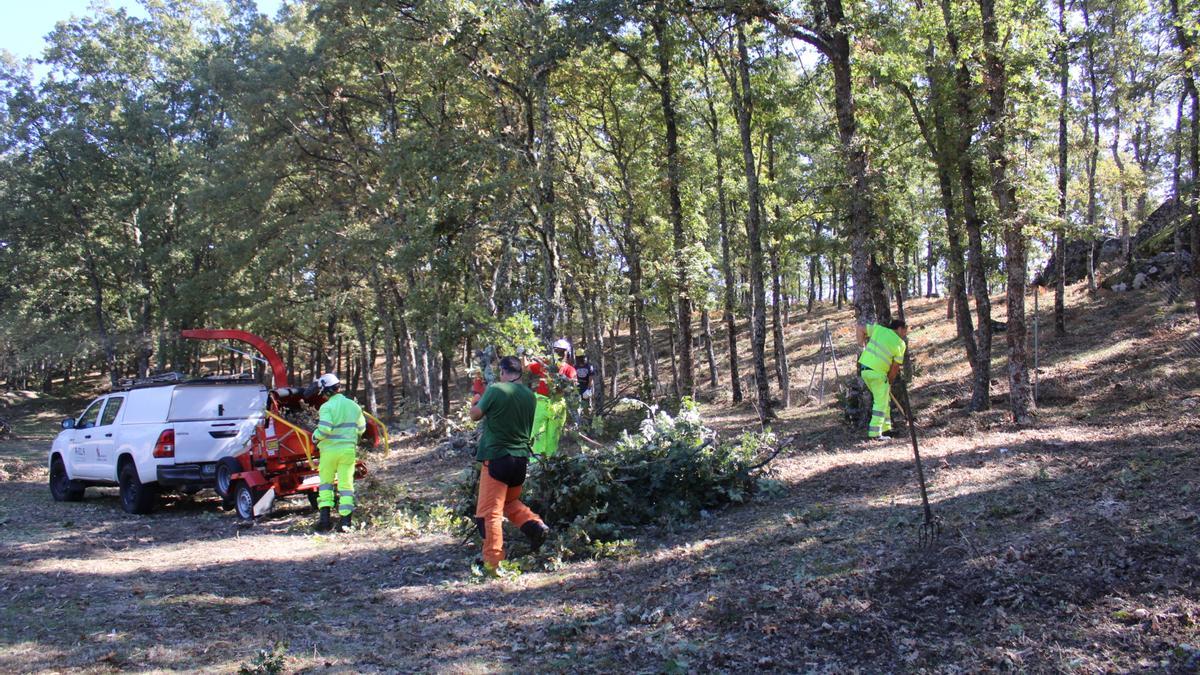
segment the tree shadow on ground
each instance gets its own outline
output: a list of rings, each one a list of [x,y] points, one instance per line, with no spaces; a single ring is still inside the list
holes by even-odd
[[[676,525],[673,535],[646,529],[638,558],[574,563],[569,575],[531,574],[515,582],[466,584],[467,553],[446,538],[398,542],[343,555],[335,548],[299,559],[182,565],[172,572],[82,573],[65,594],[57,571],[21,572],[18,592],[3,618],[3,644],[42,646],[48,656],[0,663],[0,667],[26,669],[85,667],[114,651],[110,664],[118,668],[185,667],[238,663],[283,637],[297,657],[315,653],[335,667],[359,670],[654,670],[683,665],[732,671],[828,668],[879,672],[929,667],[1058,669],[1070,654],[1101,652],[1120,670],[1187,630],[1180,618],[1162,619],[1155,630],[1132,636],[1085,623],[1114,598],[1197,599],[1194,516],[1196,472],[1186,433],[1137,434],[1119,441],[1053,438],[986,444],[941,454],[929,473],[935,510],[945,521],[942,537],[931,550],[915,546],[914,527],[920,519],[908,449],[897,443],[896,455],[820,470],[788,483],[785,496],[723,511],[711,519]],[[983,474],[982,489],[956,489],[959,474]],[[151,648],[158,643],[178,646],[157,662]],[[1194,518],[1162,504],[1190,504]],[[116,639],[98,635],[96,625],[115,630]],[[40,608],[36,621],[14,609]]]

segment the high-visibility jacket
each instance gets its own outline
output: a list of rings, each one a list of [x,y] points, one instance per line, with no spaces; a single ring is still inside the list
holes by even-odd
[[[878,372],[887,373],[893,364],[903,364],[906,347],[906,343],[894,330],[878,324],[867,324],[866,329],[868,340],[858,361],[861,366]]]
[[[352,400],[339,393],[326,401],[320,408],[318,426],[311,436],[321,450],[355,449],[358,438],[365,432],[366,422],[361,407]]]

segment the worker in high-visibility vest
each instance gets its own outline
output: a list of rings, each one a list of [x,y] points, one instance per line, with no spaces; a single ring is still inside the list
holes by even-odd
[[[894,320],[887,326],[873,323],[857,326],[858,343],[864,349],[858,360],[860,374],[872,395],[872,414],[868,429],[868,438],[877,439],[891,431],[890,389],[904,361],[908,329],[904,320]]]
[[[319,520],[316,527],[317,531],[325,532],[331,529],[330,513],[335,501],[334,496],[335,480],[338,492],[339,532],[351,529],[355,502],[354,475],[358,439],[365,432],[366,422],[361,407],[355,402],[342,394],[340,380],[335,374],[329,373],[321,376],[318,380],[322,393],[330,397],[320,408],[318,425],[312,436],[320,451],[318,467],[320,481],[318,495]]]
[[[529,367],[529,372],[539,378],[535,391],[537,403],[532,429],[533,457],[550,457],[556,453],[568,413],[567,406],[562,392],[552,387],[550,381],[553,376],[547,365],[535,360]],[[551,346],[557,364],[557,373],[574,386],[577,376],[576,368],[571,364],[571,346],[568,340],[560,338]]]

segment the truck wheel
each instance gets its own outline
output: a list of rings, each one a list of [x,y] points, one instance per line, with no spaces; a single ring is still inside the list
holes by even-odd
[[[128,513],[141,515],[151,513],[157,504],[159,490],[157,485],[141,483],[135,464],[131,460],[127,460],[121,466],[118,477],[122,507]]]
[[[77,502],[83,500],[85,488],[69,478],[62,460],[60,456],[56,455],[51,463],[49,486],[53,499],[60,502]]]
[[[218,462],[215,469],[215,483],[214,488],[218,495],[227,501],[233,495],[232,488],[232,475],[242,471],[241,465],[235,457],[225,457]]]
[[[263,494],[251,488],[245,481],[236,481],[234,489],[234,497],[236,512],[241,519],[248,521],[252,521],[254,517],[253,509],[255,504]]]

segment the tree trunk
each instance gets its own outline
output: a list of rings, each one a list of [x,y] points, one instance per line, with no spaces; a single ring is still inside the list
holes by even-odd
[[[667,324],[670,347],[670,356],[672,383],[672,391],[674,398],[678,400],[682,398],[680,383],[679,370],[677,366],[678,355],[677,332],[673,322],[668,321]]]
[[[750,256],[750,281],[753,310],[751,325],[751,337],[760,422],[766,422],[774,417],[769,394],[769,382],[765,365],[765,336],[766,330],[765,307],[764,264],[761,221],[761,200],[751,135],[753,97],[751,87],[748,50],[746,44],[744,24],[740,19],[737,25],[738,71],[740,82],[740,91],[734,91],[734,108],[737,114],[747,187],[748,211],[746,222]]]
[[[701,326],[705,351],[706,360],[708,365],[710,387],[715,390],[719,384],[718,374],[709,313],[707,309],[701,312]]]
[[[343,367],[343,337],[339,334],[334,336],[334,340],[331,344],[334,351],[333,370],[340,378],[348,378],[347,369]]]
[[[1191,235],[1192,272],[1194,293],[1194,303],[1198,321],[1200,321],[1200,200],[1200,131],[1200,96],[1195,81],[1195,64],[1196,46],[1193,35],[1188,31],[1193,19],[1181,15],[1178,0],[1170,0],[1170,12],[1180,53],[1184,57],[1182,77],[1185,96],[1191,100],[1191,111],[1188,158],[1191,178],[1190,193],[1187,199],[1189,228]],[[1176,228],[1175,285],[1181,285],[1183,273],[1180,253],[1182,236],[1182,226]],[[1176,164],[1175,192],[1178,203],[1180,196],[1178,184],[1179,160]],[[1177,120],[1177,131],[1181,126],[1178,119],[1182,117],[1183,98],[1181,98]]]
[[[858,134],[851,62],[851,42],[845,25],[845,17],[841,0],[824,0],[828,25],[827,48],[826,52],[834,77],[834,106],[839,138],[850,184],[848,235],[849,233],[851,275],[854,281],[853,303],[857,323],[862,326],[876,321],[874,302],[870,294],[869,255],[868,239],[873,220],[871,191],[867,177],[867,159],[864,141]]]
[[[533,87],[532,95],[537,105],[540,133],[533,134],[531,141],[538,175],[535,208],[538,220],[538,234],[543,250],[543,297],[541,337],[548,343],[554,340],[564,303],[559,244],[557,240],[555,178],[557,154],[554,121],[551,111],[550,75],[554,65],[552,59],[547,53],[540,51],[532,55]],[[539,6],[535,19],[542,29],[547,29],[544,10]]]
[[[959,64],[955,69],[955,96],[957,127],[952,155],[957,157],[964,226],[967,234],[967,266],[969,290],[974,295],[977,326],[975,333],[979,367],[974,373],[970,410],[982,411],[990,409],[990,383],[992,344],[991,309],[983,251],[982,220],[978,212],[972,144],[976,126],[972,103],[974,84],[966,62],[960,54],[958,34],[952,20],[949,0],[940,0],[950,54],[954,62]]]
[[[841,261],[839,278],[831,281],[837,286],[837,297],[836,308],[841,310],[848,299],[847,290],[848,280],[847,265],[845,260],[842,256]]]
[[[637,320],[635,307],[632,300],[629,307],[629,336],[628,347],[632,374],[635,380],[641,380],[644,386],[649,377],[644,375],[645,369],[639,359],[640,345],[640,325]]]
[[[934,249],[932,233],[931,231],[927,241],[926,274],[926,297],[931,298],[935,296],[934,269],[936,265],[936,261],[934,255]]]
[[[631,231],[626,238],[627,262],[629,266],[630,294],[632,300],[633,310],[631,318],[631,330],[637,330],[638,349],[643,357],[643,382],[646,393],[657,394],[659,390],[659,381],[657,363],[657,356],[645,316],[645,301],[642,294],[642,270],[640,254],[640,243]]]
[[[1094,50],[1095,35],[1092,29],[1089,7],[1090,0],[1081,0],[1080,5],[1083,17],[1086,36],[1086,66],[1089,80],[1092,136],[1090,140],[1086,165],[1088,185],[1087,219],[1086,223],[1090,242],[1087,259],[1087,277],[1089,293],[1095,294],[1097,290],[1095,270],[1095,239],[1097,235],[1096,215],[1097,211],[1096,177],[1100,147],[1100,93],[1096,72]]]
[[[275,387],[284,386],[295,386],[295,345],[293,340],[289,338],[286,344],[286,357],[287,381],[283,383],[274,383]]]
[[[1024,217],[1019,211],[1015,187],[1010,181],[1007,171],[1008,114],[1006,110],[1007,82],[1006,64],[1002,57],[993,0],[979,0],[982,21],[986,71],[987,107],[985,114],[988,132],[986,144],[993,190],[999,216],[1003,220],[1007,274],[1007,328],[1005,333],[1009,350],[1009,365],[1010,405],[1014,423],[1031,424],[1035,405],[1029,376],[1025,306],[1027,243],[1023,230]]]
[[[678,394],[689,397],[694,395],[694,369],[692,348],[693,336],[691,321],[692,315],[692,305],[688,283],[686,251],[688,243],[684,227],[680,191],[682,180],[679,156],[677,118],[672,81],[671,60],[672,43],[668,31],[666,11],[664,3],[656,1],[651,23],[656,40],[659,73],[658,86],[665,125],[667,174],[669,209],[673,235],[673,247],[675,270],[674,289],[677,300],[678,341],[676,346],[678,353]],[[676,368],[674,362],[672,366],[674,372]]]
[[[416,397],[419,401],[419,384],[417,376],[416,357],[413,338],[406,321],[402,309],[397,309],[397,322],[402,383],[401,392],[401,397]]]
[[[105,358],[104,362],[108,372],[111,386],[115,388],[119,377],[117,369],[115,349],[111,335],[108,329],[106,316],[103,306],[103,286],[98,271],[94,256],[89,248],[84,246],[84,257],[85,265],[92,290],[93,309],[95,316],[98,331]]]
[[[643,308],[639,308],[639,329],[641,337],[641,347],[644,356],[647,378],[648,392],[656,398],[662,394],[662,386],[658,362],[658,354],[657,347],[654,342],[654,338]]]
[[[890,304],[887,291],[887,287],[884,281],[882,270],[873,254],[869,257],[868,278],[870,285],[871,297],[874,308],[874,313],[877,321],[885,324],[891,321],[891,315]]]
[[[730,239],[731,234],[724,201],[722,198],[721,215],[721,230],[722,265],[725,282],[723,320],[726,329],[730,372],[730,383],[732,402],[736,404],[743,400],[739,363],[737,332],[734,310],[735,306],[735,285],[731,262]],[[718,182],[718,192],[723,192],[722,182]]]
[[[736,289],[732,263],[728,206],[725,193],[725,180],[723,156],[720,143],[720,118],[717,113],[714,96],[708,95],[706,99],[708,110],[708,124],[716,166],[716,192],[720,233],[721,263],[724,286],[724,302],[723,321],[726,327],[730,373],[730,384],[733,403],[740,403],[743,397],[738,366],[737,334],[734,314]],[[705,84],[707,94],[708,81],[706,77]]]
[[[782,298],[779,266],[778,245],[770,248],[770,260],[772,280],[772,318],[775,371],[783,408],[790,408],[790,376],[781,313]]]
[[[829,277],[831,281],[830,286],[831,293],[828,299],[831,304],[836,303],[838,291],[836,281],[838,278],[838,258],[835,256],[829,256]]]
[[[783,298],[778,239],[782,235],[777,231],[769,248],[769,260],[772,283],[772,324],[775,370],[777,383],[779,388],[782,408],[790,408],[790,379],[784,335],[782,312]],[[767,164],[768,178],[774,190],[776,186],[774,133],[767,135]],[[772,225],[777,230],[782,227],[782,214],[777,201],[773,210]]]
[[[385,380],[384,385],[384,413],[389,423],[394,422],[395,378],[395,352],[396,334],[393,316],[387,305],[383,289],[382,281],[376,275],[374,284],[375,288],[376,311],[384,332]]]
[[[453,348],[443,348],[441,351],[441,366],[440,387],[442,415],[447,416],[450,414],[451,397],[450,396],[450,387],[452,376],[452,360]]]
[[[591,311],[590,334],[588,350],[592,371],[591,385],[593,393],[592,400],[593,410],[603,407],[607,399],[605,380],[608,371],[602,323],[596,299],[596,293],[591,291],[587,300]]]
[[[806,313],[812,313],[816,296],[816,276],[818,264],[818,256],[814,255],[809,257],[809,266],[808,270],[809,274],[808,294],[806,310]]]
[[[1113,138],[1111,148],[1114,163],[1117,169],[1120,212],[1118,220],[1122,247],[1122,257],[1126,265],[1132,264],[1131,229],[1129,217],[1129,199],[1125,176],[1125,166],[1120,150],[1122,127],[1121,97],[1114,91],[1113,102]]]
[[[1058,126],[1058,171],[1057,182],[1059,197],[1057,217],[1059,221],[1055,235],[1056,276],[1054,308],[1055,335],[1061,337],[1066,336],[1065,319],[1065,279],[1066,235],[1068,172],[1068,134],[1067,119],[1069,100],[1069,47],[1065,17],[1065,0],[1058,0],[1059,28],[1060,43],[1057,50],[1060,96]]]
[[[419,389],[419,398],[422,403],[430,406],[434,405],[432,376],[431,369],[431,355],[428,331],[419,331],[418,336],[418,343],[415,366],[416,366]]]

